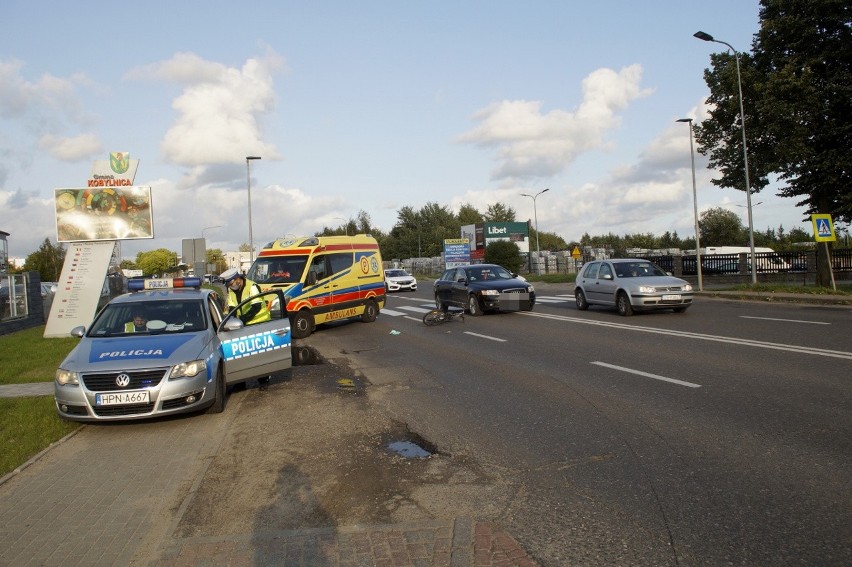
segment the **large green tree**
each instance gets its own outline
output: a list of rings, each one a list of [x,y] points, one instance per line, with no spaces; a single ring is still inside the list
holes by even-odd
[[[797,199],[796,204],[805,206],[806,213],[829,213],[839,222],[852,222],[852,122],[849,118],[852,98],[852,5],[846,0],[761,0],[760,28],[752,43],[752,54],[740,53],[740,62],[751,190],[756,193],[767,186],[773,177],[778,178],[778,195]],[[741,117],[735,56],[726,52],[711,55],[711,68],[705,71],[705,79],[710,89],[710,117],[695,128],[698,151],[710,157],[710,166],[722,174],[712,182],[719,186],[745,190]],[[828,262],[821,261],[817,282],[825,286],[829,280]],[[823,247],[818,247],[819,255],[824,255]]]
[[[699,227],[702,246],[743,246],[748,245],[747,231],[744,227],[738,215],[728,210],[719,207],[706,210],[700,214]]]
[[[167,274],[173,272],[177,269],[178,258],[176,253],[165,248],[161,248],[152,251],[144,252],[138,252],[136,260],[136,264],[143,272],[147,276]]]
[[[500,202],[498,202],[488,206],[486,211],[483,215],[484,220],[488,222],[514,222],[516,219],[516,213],[514,209]]]
[[[25,271],[38,271],[42,281],[58,281],[63,266],[66,250],[63,245],[59,244],[54,245],[48,238],[45,238],[38,250],[27,256],[24,266]]]

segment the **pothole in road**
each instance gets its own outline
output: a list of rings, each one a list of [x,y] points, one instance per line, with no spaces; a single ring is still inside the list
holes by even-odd
[[[291,348],[292,366],[305,366],[321,364],[324,362],[317,350],[309,346],[292,346]]]
[[[386,442],[384,446],[387,450],[394,454],[407,459],[426,459],[438,453],[436,447],[418,435],[405,428],[404,435],[394,435],[395,438]]]

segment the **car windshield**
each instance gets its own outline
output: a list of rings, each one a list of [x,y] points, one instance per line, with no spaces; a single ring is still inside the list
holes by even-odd
[[[301,281],[301,277],[304,272],[308,257],[305,255],[297,255],[297,256],[257,258],[247,274],[247,278],[259,284],[294,283]]]
[[[472,267],[467,270],[468,277],[470,281],[495,280],[500,280],[511,279],[514,277],[511,272],[499,266],[489,266],[487,267]]]
[[[178,333],[195,332],[205,329],[207,325],[207,319],[204,314],[203,304],[201,299],[183,299],[171,301],[142,301],[130,303],[112,303],[107,305],[93,323],[87,335],[91,337],[103,337],[136,334]]]
[[[617,277],[621,278],[642,277],[656,277],[668,275],[661,268],[650,262],[618,262],[613,264]]]
[[[409,275],[403,270],[393,269],[395,270],[386,270],[385,273],[387,277],[403,277]]]

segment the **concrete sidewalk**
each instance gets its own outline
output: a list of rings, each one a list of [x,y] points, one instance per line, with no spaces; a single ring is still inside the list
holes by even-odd
[[[177,525],[185,521],[200,488],[214,460],[224,451],[239,415],[240,401],[259,394],[253,389],[235,396],[226,414],[149,422],[143,427],[119,423],[82,427],[0,480],[0,566],[54,566],[77,565],[161,566],[274,565],[311,566],[448,566],[536,566],[514,538],[491,522],[464,517],[385,524],[346,525],[316,528],[281,529],[252,526],[220,535],[184,535]],[[27,385],[20,385],[18,391],[33,390]]]

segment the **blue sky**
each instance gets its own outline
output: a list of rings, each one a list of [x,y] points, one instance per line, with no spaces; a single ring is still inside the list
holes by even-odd
[[[150,1],[143,3],[4,1],[0,11],[0,228],[9,233],[10,256],[26,256],[47,237],[54,241],[53,188],[84,186],[94,160],[106,160],[110,151],[127,151],[140,162],[135,184],[152,186],[155,239],[123,242],[123,256],[161,247],[179,251],[182,238],[207,237],[209,247],[233,250],[249,239],[245,155],[262,156],[251,164],[253,237],[256,246],[280,236],[310,234],[366,211],[379,229],[390,231],[401,207],[436,202],[454,209],[467,202],[483,211],[496,201],[514,207],[519,221],[534,218],[533,201],[519,194],[551,189],[537,199],[538,227],[571,241],[590,234],[676,231],[682,237],[694,233],[688,129],[676,118],[702,119],[708,90],[702,78],[712,53],[725,47],[691,37],[701,29],[745,52],[758,28],[757,0],[546,2],[294,2]],[[794,200],[777,198],[770,189],[753,196],[754,228],[809,228]],[[726,207],[746,221],[745,194],[712,186],[704,157],[696,154],[698,208]]]

